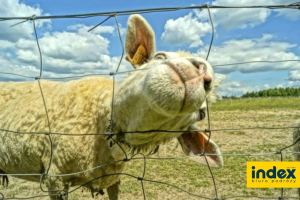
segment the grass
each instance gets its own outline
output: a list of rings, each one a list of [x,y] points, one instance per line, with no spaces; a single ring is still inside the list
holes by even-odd
[[[300,98],[298,97],[294,97],[292,98],[271,98],[251,99],[243,99],[229,100],[219,101],[215,104],[213,106],[211,109],[213,111],[230,111],[239,110],[243,111],[256,110],[260,110],[264,109],[273,110],[274,108],[283,109],[299,109],[300,105]]]
[[[229,134],[240,135],[244,135],[247,133],[244,131],[238,130],[240,131],[228,131]]]
[[[295,120],[300,118],[300,98],[271,99],[220,101],[213,105],[210,113],[212,129],[249,127],[262,126],[274,127],[283,126],[292,126]],[[174,185],[190,192],[203,196],[214,198],[215,194],[212,178],[207,166],[199,165],[188,159],[182,159],[178,160],[147,160],[146,171],[146,179],[165,182]],[[212,139],[220,148],[223,154],[247,154],[275,152],[292,143],[292,129],[284,129],[282,130],[247,130],[216,132],[212,132]],[[263,156],[224,156],[224,168],[211,168],[215,179],[219,197],[238,196],[253,196],[276,197],[280,196],[280,189],[268,188],[259,189],[246,187],[246,167],[247,161],[280,161],[280,155],[273,155]],[[144,182],[145,191],[148,200],[155,199],[170,199],[174,200],[189,199],[200,199],[187,194],[178,189],[161,184]],[[5,197],[23,197],[43,194],[39,189],[39,185],[34,183],[28,182],[13,178],[11,178],[11,183],[7,189],[0,186],[1,192],[5,194]],[[138,200],[143,199],[140,181],[129,177],[121,177],[121,190],[120,199],[130,200],[133,199]],[[160,151],[154,157],[177,157],[184,156],[181,149],[177,144],[178,141],[174,140],[160,147]],[[129,162],[124,172],[138,176],[142,176],[143,172],[143,160],[134,160]],[[69,200],[85,199],[92,200],[90,193],[86,191],[77,191],[69,196]],[[284,189],[284,195],[297,197],[297,193],[296,189]],[[294,159],[292,154],[284,154],[284,160],[291,161]],[[108,199],[107,194],[103,196],[99,195],[94,199]],[[204,129],[207,128],[207,124],[204,122],[197,124]],[[237,197],[236,200],[246,198]],[[288,151],[293,150],[290,147]]]

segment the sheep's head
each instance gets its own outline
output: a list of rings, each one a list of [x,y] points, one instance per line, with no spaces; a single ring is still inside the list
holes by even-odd
[[[153,31],[144,18],[139,15],[133,15],[129,18],[128,25],[128,29],[126,37],[126,58],[136,69],[119,85],[114,103],[115,113],[116,130],[120,132],[158,130],[182,130],[195,129],[191,126],[196,122],[205,118],[206,98],[214,100],[214,79],[213,70],[210,64],[205,60],[183,52],[156,52],[155,45],[155,37]],[[134,148],[141,149],[153,148],[166,141],[172,138],[177,137],[183,149],[186,154],[200,154],[204,149],[205,141],[209,146],[207,152],[220,154],[218,147],[202,133],[174,133],[152,132],[150,133],[131,133],[119,134],[119,139]],[[218,166],[222,165],[223,159],[219,156],[211,156],[211,165]],[[199,158],[199,162],[205,162],[203,159]]]

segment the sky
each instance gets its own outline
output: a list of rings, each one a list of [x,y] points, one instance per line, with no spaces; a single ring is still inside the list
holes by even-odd
[[[240,96],[247,92],[279,87],[300,87],[300,62],[262,63],[255,63],[221,66],[217,65],[252,61],[300,60],[300,10],[281,9],[277,10],[259,9],[210,9],[215,29],[215,35],[210,55],[208,60],[212,65],[216,74],[216,79],[221,82],[218,91],[218,96]],[[117,68],[122,51],[114,17],[110,19],[92,31],[87,31],[107,17],[98,17],[79,19],[64,19],[36,20],[37,32],[43,57],[43,77],[62,77],[98,73],[107,73]],[[178,0],[174,1],[160,0],[143,1],[139,0],[126,1],[122,0],[107,1],[91,0],[80,1],[76,0],[69,1],[53,0],[49,1],[27,0],[0,0],[0,17],[59,15],[114,11],[150,8],[187,6],[207,4],[212,5],[265,5],[288,4],[296,2],[289,0],[218,0],[210,1]],[[154,30],[156,39],[156,47],[158,51],[187,51],[195,56],[206,57],[211,38],[212,32],[207,10],[196,10],[191,9],[168,12],[142,14]],[[34,77],[38,76],[40,71],[39,54],[35,39],[32,22],[27,22],[11,27],[21,20],[0,21],[0,73],[0,81],[28,81],[33,79],[10,75],[6,73],[14,73]],[[128,16],[117,16],[123,43],[125,38]],[[132,66],[124,59],[121,64],[120,71],[133,70]]]

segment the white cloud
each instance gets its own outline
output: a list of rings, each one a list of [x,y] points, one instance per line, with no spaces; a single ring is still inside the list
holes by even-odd
[[[246,80],[248,79],[242,80],[235,80],[235,76],[234,75],[220,74],[216,73],[216,80],[221,82],[220,83],[220,84],[218,88],[217,87],[217,92],[218,96],[236,96],[238,97],[248,92],[259,91],[269,89],[275,87],[279,88],[294,87],[300,87],[300,79],[296,80],[284,81],[285,82],[280,81],[274,85],[272,83],[272,87],[268,84],[263,84],[263,82],[260,82],[260,80],[253,77],[255,80],[255,82],[250,82]]]
[[[207,10],[203,9],[202,11],[196,10],[183,17],[176,19],[171,19],[166,22],[165,26],[165,30],[161,37],[163,42],[175,45],[190,44],[190,47],[197,47],[203,45],[201,38],[207,34],[211,32],[211,27]],[[264,23],[271,14],[272,12],[277,13],[277,16],[282,16],[287,18],[291,20],[295,20],[300,19],[300,14],[299,10],[287,9],[276,9],[272,10],[268,9],[258,9],[248,8],[238,9],[235,8],[231,9],[210,9],[215,28],[221,26],[227,29],[232,29],[241,28],[239,29],[251,28]],[[281,0],[252,0],[251,2],[248,0],[233,1],[231,0],[217,0],[212,2],[212,5],[233,6],[256,5],[268,5],[289,4],[295,2],[292,0],[285,0],[284,2]]]
[[[261,85],[256,85],[260,83],[256,83],[255,85],[251,85],[247,84],[247,82],[243,81],[235,81],[227,78],[223,80],[217,90],[217,94],[220,96],[234,96],[239,97],[248,92],[254,92],[268,89],[272,88],[267,84]],[[278,84],[276,87],[283,87],[281,88],[290,87],[299,87],[300,85],[300,81],[298,82],[288,81],[290,82],[286,82]]]
[[[36,25],[38,29],[40,46],[43,58],[43,77],[57,77],[99,73],[106,74],[116,69],[120,60],[120,56],[113,57],[109,55],[109,49],[110,41],[105,35],[112,35],[117,37],[117,29],[113,26],[100,26],[90,32],[86,32],[93,26],[87,26],[83,24],[75,24],[66,28],[66,31],[57,32],[59,31],[52,32],[48,29],[43,29],[43,35],[39,29],[44,27],[43,24],[51,25],[51,20],[37,20]],[[19,21],[1,21],[0,26],[1,30],[0,35],[0,72],[5,72],[6,74],[0,74],[0,80],[23,80],[25,79],[17,76],[8,75],[12,73],[33,77],[38,76],[40,68],[39,61],[39,54],[33,31],[32,22],[26,22],[11,28],[10,25]],[[20,16],[45,15],[39,6],[32,7],[16,0],[2,0],[0,10],[1,16]],[[120,67],[120,70],[128,70],[133,68],[127,62],[123,62]],[[120,24],[121,35],[126,31]],[[44,32],[46,30],[49,32]]]
[[[267,84],[266,84],[264,85],[263,86],[264,89],[269,89],[271,87]]]
[[[236,28],[243,28],[253,27],[257,25],[261,24],[265,22],[267,18],[271,14],[271,10],[267,9],[249,9],[251,8],[238,9],[232,8],[234,9],[212,9],[210,10],[215,26],[219,26],[220,25],[224,27],[229,29]],[[217,0],[211,3],[214,5],[231,6],[250,5],[249,0],[232,1],[228,0]],[[205,21],[209,19],[208,11],[205,9],[201,11],[195,10],[198,18]],[[264,0],[252,0],[251,5],[260,5],[264,4]]]
[[[165,26],[165,30],[162,34],[161,39],[163,42],[168,43],[173,45],[190,44],[190,47],[197,47],[203,45],[203,43],[201,39],[203,36],[211,31],[211,28],[210,23],[206,22],[200,22],[195,18],[193,13],[189,13],[189,14],[183,17],[181,17],[175,20],[171,19],[166,22]]]
[[[279,14],[277,15],[279,16],[283,16],[287,18],[288,19],[292,20],[296,20],[300,19],[300,13],[298,9],[279,9],[274,11]],[[270,1],[275,3],[273,4],[283,4],[281,3],[287,4],[291,4],[297,2],[293,0],[283,0],[285,1],[279,0],[272,0]],[[268,0],[264,0],[266,1]]]
[[[244,81],[240,81],[234,80],[234,76],[232,74],[229,79],[229,73],[238,71],[246,73],[262,71],[291,70],[288,80],[291,80],[278,84],[278,87],[300,87],[300,61],[294,62],[268,63],[254,63],[242,64],[230,66],[216,66],[214,65],[245,62],[254,60],[258,61],[267,60],[265,61],[286,60],[300,60],[299,55],[297,55],[290,50],[297,45],[289,43],[276,41],[276,38],[272,35],[266,34],[261,37],[253,39],[229,40],[218,46],[213,46],[210,54],[209,61],[212,65],[216,73],[216,79],[221,81],[217,94],[221,96],[240,96],[248,92],[257,91],[270,88],[269,84],[262,84],[258,79],[257,83],[248,83]],[[208,48],[207,46],[194,54],[201,57],[206,57]]]
[[[300,81],[300,70],[293,70],[295,71],[290,71],[289,75],[288,80],[295,81]]]
[[[222,80],[220,85],[217,90],[217,94],[220,96],[236,96],[238,97],[248,92],[253,92],[268,89],[270,89],[270,86],[268,84],[260,85],[256,85],[257,83],[254,85],[250,85],[246,83],[248,82],[242,81],[235,81],[231,79],[226,78]],[[285,81],[287,82],[278,83],[275,87],[279,88],[294,87],[300,87],[300,81]]]
[[[101,34],[117,35],[114,27],[110,26],[101,26],[90,32],[86,31],[91,28],[82,24],[77,24],[68,28],[68,31],[56,32],[47,32],[40,36],[39,41],[43,58],[43,77],[57,77],[90,74],[98,73],[99,74],[107,74],[117,68],[121,56],[111,57],[108,50],[110,41]],[[39,75],[39,54],[37,46],[32,33],[31,27],[23,30],[22,34],[17,34],[14,39],[9,36],[9,32],[5,33],[1,33],[3,36],[0,41],[0,72],[3,72],[7,74],[0,74],[0,80],[4,81],[9,80],[24,80],[26,79],[18,76],[9,75],[11,73],[20,74],[26,76],[35,77]],[[129,70],[133,68],[126,62],[123,62],[120,67],[120,70]]]
[[[220,86],[217,90],[217,94],[220,96],[242,96],[240,95],[247,93],[245,92],[258,91],[260,90],[260,87],[258,86],[253,87],[243,84],[242,83],[238,81],[234,81],[226,79],[227,80],[222,81],[221,85]]]
[[[6,40],[11,42],[15,42],[19,40],[20,38],[24,38],[28,39],[32,38],[33,28],[32,23],[30,22],[25,22],[13,27],[9,27],[12,25],[22,20],[18,21],[13,20],[15,21],[2,21],[0,24],[0,37],[2,40]],[[0,10],[1,16],[6,17],[18,17],[16,16],[29,17],[35,15],[39,16],[44,15],[43,10],[37,6],[36,7],[32,7],[24,4],[24,3],[19,2],[19,0],[2,0],[1,3]],[[37,20],[36,23],[37,28],[38,27],[42,27],[45,23],[49,29],[49,27],[51,23],[50,20]]]
[[[75,25],[70,28],[73,31],[69,32],[65,31],[61,32],[46,32],[39,40],[40,46],[44,57],[48,57],[53,59],[70,60],[77,62],[94,62],[99,61],[99,58],[103,55],[108,55],[109,40],[101,35],[99,33],[112,33],[114,30],[114,28],[110,26],[106,26],[103,30],[101,26],[98,28],[102,31],[89,32],[85,31],[90,28],[79,23],[79,25]],[[36,41],[32,40],[24,39],[20,39],[16,44],[16,53],[19,59],[26,61],[38,61],[39,55],[37,54]]]
[[[215,79],[217,82],[221,82],[226,79],[226,75],[218,73],[215,73]]]
[[[245,93],[248,92],[255,90],[256,91],[260,89],[261,88],[257,88],[258,86],[254,87],[256,88],[246,85],[239,81],[232,80],[232,78],[228,78],[228,75],[224,74],[215,73],[216,82],[217,81],[220,83],[218,89],[217,87],[217,92],[218,96],[240,96]]]
[[[284,88],[284,84],[279,84],[275,87],[280,88]]]
[[[272,12],[277,13],[278,16],[282,16],[287,18],[291,20],[296,20],[300,18],[300,14],[298,10],[288,9],[275,9],[273,10],[260,8],[258,9],[248,8],[238,9],[235,8],[231,9],[210,9],[212,17],[216,27],[220,25],[224,27],[229,29],[236,28],[251,28],[260,24],[264,23],[271,14]],[[217,0],[211,3],[213,5],[228,6],[243,6],[248,5],[246,6],[257,5],[275,5],[290,4],[296,2],[292,0],[250,0],[252,1],[246,0],[233,1],[231,0]],[[205,21],[209,19],[206,9],[205,9],[200,12],[199,10],[194,10],[198,18]]]
[[[279,88],[294,87],[300,87],[300,81],[286,81],[288,82],[278,83],[276,87]]]
[[[295,21],[300,19],[300,15],[299,10],[298,10],[292,9],[294,10],[278,10],[277,13],[278,11],[278,16],[284,16],[289,19]]]
[[[237,63],[251,61],[265,61],[288,60],[299,60],[300,58],[292,52],[291,53],[291,49],[297,45],[292,43],[274,41],[272,35],[264,35],[260,38],[256,39],[252,39],[230,40],[225,42],[219,46],[213,46],[210,53],[209,60],[214,67],[215,71],[222,73],[228,73],[238,71],[246,73],[262,71],[277,70],[295,70],[300,68],[300,62],[292,62],[270,63],[252,63],[235,65],[221,66],[214,66],[216,65],[224,64]],[[199,50],[196,54],[201,57],[205,57],[207,53],[208,48],[207,46]]]
[[[92,32],[82,31],[90,28],[83,25],[78,25],[76,29],[72,29],[72,32],[62,31],[64,32],[59,32],[45,33],[39,40],[43,58],[43,68],[44,74],[53,77],[56,75],[63,75],[68,76],[76,74],[97,73],[108,73],[116,69],[120,59],[120,57],[111,57],[108,50],[109,44],[109,40],[96,32],[98,31]],[[24,39],[20,39],[17,43],[13,44],[6,42],[4,46],[0,45],[0,50],[5,51],[7,48],[14,52],[16,59],[9,62],[6,57],[6,62],[1,62],[0,71],[11,72],[15,73],[22,74],[32,74],[28,76],[37,76],[36,70],[39,70],[39,55],[35,40]],[[128,64],[122,63],[120,70],[132,69]],[[113,33],[114,28],[106,27],[101,32],[105,31],[107,33]],[[35,66],[35,70],[30,70],[32,66]]]
[[[12,47],[15,45],[11,42],[6,40],[0,40],[0,48],[3,49],[7,49]]]
[[[66,28],[71,31],[75,31],[81,34],[85,34],[92,28],[94,27],[92,26],[87,26],[83,24],[77,24],[69,26]],[[116,29],[112,26],[101,26],[97,27],[90,32],[94,34],[99,34],[106,33],[113,34],[115,30]]]
[[[47,33],[44,37],[40,39],[41,48],[44,49],[43,52],[44,55],[54,58],[67,59],[71,59],[75,61],[97,61],[102,54],[108,54],[108,48],[109,44],[109,40],[100,35],[93,34],[86,32],[82,32],[78,31],[77,33],[67,32],[62,32]]]

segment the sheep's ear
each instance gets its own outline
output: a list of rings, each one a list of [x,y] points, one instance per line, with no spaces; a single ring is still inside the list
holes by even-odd
[[[141,16],[137,14],[136,14],[129,16],[128,25],[128,29],[127,29],[125,46],[126,52],[126,60],[127,60],[136,68],[140,65],[141,65],[146,61],[152,58],[156,52],[154,31],[153,30],[146,20]]]
[[[209,166],[214,167],[222,167],[223,165],[223,158],[220,151],[219,147],[210,139],[208,137],[205,133],[200,132],[192,133],[186,132],[188,133],[183,133],[178,139],[179,142],[184,152],[187,156],[191,156],[190,158],[198,163],[206,165],[209,164]],[[205,157],[200,155],[205,151],[206,155],[206,160]]]

